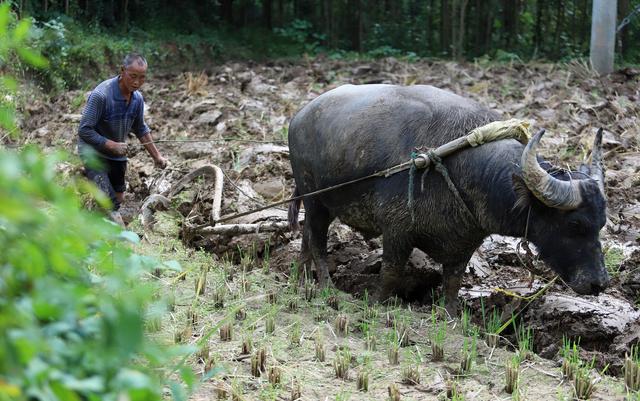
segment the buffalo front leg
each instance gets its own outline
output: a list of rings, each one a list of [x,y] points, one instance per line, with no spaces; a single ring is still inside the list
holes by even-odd
[[[406,280],[405,273],[405,266],[412,250],[412,246],[408,242],[403,240],[397,236],[392,234],[383,234],[383,250],[382,267],[380,272],[381,278],[380,288],[376,298],[381,302],[399,293],[403,286],[404,280]]]
[[[455,317],[458,313],[459,304],[458,299],[458,294],[461,287],[461,281],[467,265],[467,261],[463,262],[460,262],[448,264],[443,264],[443,290],[445,301],[445,307],[450,316]]]

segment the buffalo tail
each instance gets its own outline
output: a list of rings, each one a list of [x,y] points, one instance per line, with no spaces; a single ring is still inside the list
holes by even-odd
[[[295,232],[299,230],[300,226],[298,222],[298,217],[301,203],[301,199],[297,199],[290,201],[288,209],[288,221],[290,230]],[[294,198],[300,195],[299,191],[296,186],[293,193],[292,198]]]

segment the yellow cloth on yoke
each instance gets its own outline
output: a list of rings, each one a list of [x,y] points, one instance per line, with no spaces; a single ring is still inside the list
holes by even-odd
[[[469,144],[473,147],[479,146],[484,143],[504,139],[515,139],[524,144],[527,144],[531,136],[529,129],[530,124],[526,121],[518,119],[511,119],[504,121],[495,121],[480,127],[478,127],[471,131],[466,137]]]

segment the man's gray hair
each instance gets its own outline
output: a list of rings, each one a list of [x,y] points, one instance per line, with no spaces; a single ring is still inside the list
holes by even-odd
[[[124,57],[123,62],[122,64],[124,68],[128,68],[129,67],[133,64],[137,62],[141,62],[145,65],[148,65],[146,60],[141,54],[137,53],[129,53]]]

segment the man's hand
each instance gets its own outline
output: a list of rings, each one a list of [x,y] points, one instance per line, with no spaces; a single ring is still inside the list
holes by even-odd
[[[116,156],[124,156],[126,155],[128,146],[127,143],[116,142],[111,140],[107,140],[104,145],[105,149],[112,154]]]
[[[159,155],[154,159],[154,162],[155,166],[161,169],[165,169],[168,165],[168,161],[163,157]]]

